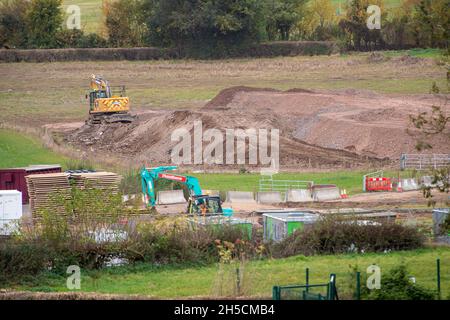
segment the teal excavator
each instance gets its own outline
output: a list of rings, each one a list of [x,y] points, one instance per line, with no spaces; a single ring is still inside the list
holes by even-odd
[[[202,194],[202,190],[199,182],[196,177],[172,174],[166,172],[169,171],[177,170],[177,166],[159,166],[161,167],[147,168],[142,168],[140,172],[142,191],[144,195],[146,204],[151,207],[156,206],[155,182],[160,179],[163,179],[180,183],[185,185],[189,191],[189,198],[187,212],[189,214],[194,214],[213,215],[220,214],[231,215],[233,211],[231,208],[222,208],[221,201],[219,196],[206,195]]]

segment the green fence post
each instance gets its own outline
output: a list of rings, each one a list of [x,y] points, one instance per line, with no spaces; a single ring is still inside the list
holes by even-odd
[[[437,284],[438,298],[440,301],[441,297],[441,290],[440,267],[440,261],[439,257],[436,261],[437,275]]]
[[[328,300],[333,300],[335,299],[336,287],[336,275],[334,274],[330,274],[330,279],[328,292],[327,297]]]
[[[330,300],[330,296],[331,288],[330,289],[331,285],[331,282],[329,282],[327,286],[326,299],[329,300]]]
[[[279,286],[275,286],[273,287],[272,298],[274,300],[281,300],[280,292],[280,288]]]
[[[306,268],[306,275],[305,273],[306,279],[306,292],[310,291],[309,290],[309,268]]]
[[[360,280],[361,276],[360,272],[356,272],[356,298],[357,300],[361,300],[361,291]]]

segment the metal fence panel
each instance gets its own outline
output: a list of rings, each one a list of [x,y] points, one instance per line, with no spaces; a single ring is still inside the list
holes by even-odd
[[[420,170],[437,169],[445,167],[450,166],[450,154],[402,154],[400,158],[400,166],[401,170],[410,169]]]

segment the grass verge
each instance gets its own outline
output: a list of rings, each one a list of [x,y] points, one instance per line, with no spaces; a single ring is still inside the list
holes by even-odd
[[[315,256],[308,257],[302,256],[297,256],[284,259],[273,259],[248,262],[244,267],[246,286],[246,296],[271,298],[272,285],[302,284],[305,280],[305,268],[310,268],[310,284],[326,282],[330,273],[335,273],[337,278],[337,286],[341,297],[350,298],[354,290],[353,269],[356,265],[363,274],[369,265],[376,264],[380,266],[382,274],[398,264],[403,263],[407,266],[411,276],[415,277],[417,283],[429,289],[436,289],[436,258],[441,258],[441,275],[442,297],[448,299],[450,294],[450,247],[438,247],[409,251],[394,252],[382,254],[354,254]],[[201,267],[185,266],[176,266],[158,267],[142,264],[131,267],[117,267],[94,272],[86,272],[82,270],[81,291],[86,292],[147,295],[162,298],[171,298],[197,296],[216,296],[215,287],[220,269],[215,265]],[[41,275],[28,285],[17,286],[13,288],[19,290],[56,292],[66,292],[66,277],[49,274]]]
[[[38,139],[7,129],[0,129],[0,168],[13,167],[27,166],[31,164],[62,164],[68,159],[44,147]]]

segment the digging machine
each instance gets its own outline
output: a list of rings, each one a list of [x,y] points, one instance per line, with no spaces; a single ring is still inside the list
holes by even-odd
[[[125,86],[113,87],[110,86],[108,81],[104,79],[100,76],[92,75],[91,78],[89,94],[85,97],[89,99],[90,110],[89,108],[89,117],[88,124],[114,123],[118,122],[125,123],[133,122],[134,118],[130,113],[130,102],[125,92]]]
[[[191,176],[178,175],[167,173],[167,171],[177,170],[177,166],[160,166],[162,167],[148,168],[142,168],[140,172],[142,189],[147,205],[153,208],[156,204],[155,183],[158,179],[163,179],[180,183],[186,186],[190,193],[187,210],[187,214],[194,215],[215,215],[226,214],[231,215],[233,211],[231,208],[222,208],[221,201],[219,196],[203,195],[198,179]]]

